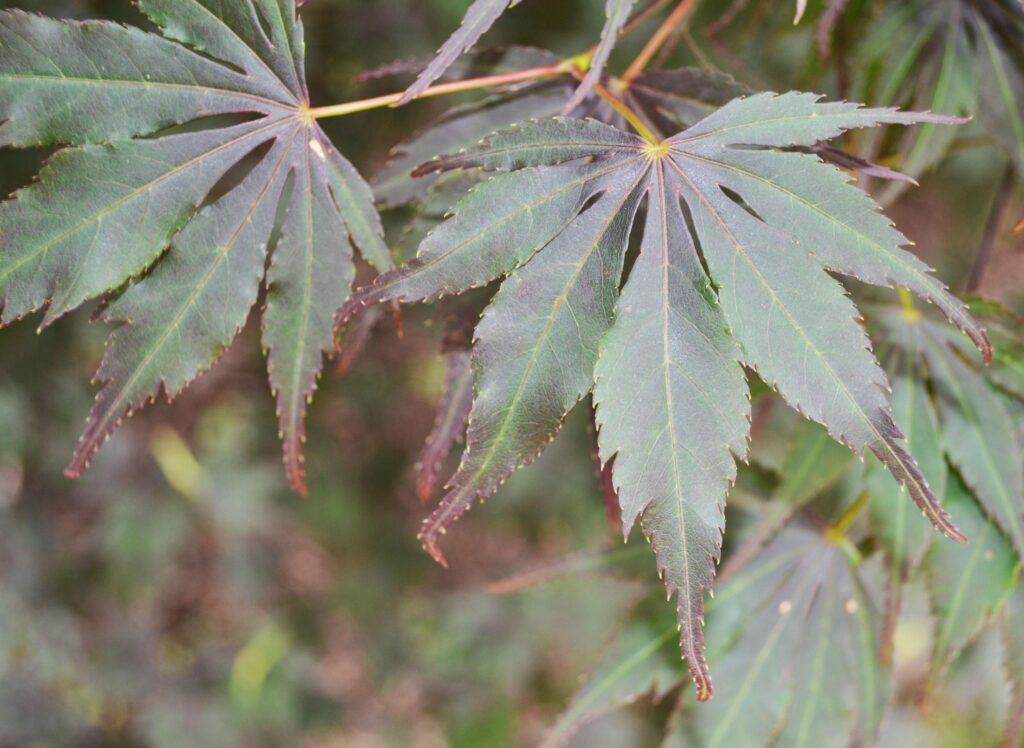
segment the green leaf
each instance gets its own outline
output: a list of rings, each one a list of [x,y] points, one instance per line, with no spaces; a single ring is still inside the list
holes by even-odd
[[[972,313],[985,324],[993,346],[993,363],[984,370],[988,378],[1003,390],[1020,400],[1024,401],[1024,318],[997,303],[981,299],[970,299]]]
[[[1000,43],[997,33],[1002,32],[1019,42],[1016,51],[1019,62],[1019,44],[1024,38],[1024,19],[1017,17],[1009,19],[994,30],[984,19],[975,19],[973,26],[977,35],[976,76],[980,84],[981,115],[1014,161],[1019,173],[1024,173],[1024,68],[1013,62],[1013,41],[1005,48]]]
[[[333,348],[333,314],[347,299],[353,274],[350,243],[381,271],[391,266],[369,188],[310,118],[303,66],[303,31],[291,0],[140,0],[140,8],[161,28],[166,38],[110,23],[57,21],[16,11],[0,11],[0,145],[69,144],[81,146],[58,152],[31,185],[0,206],[0,322],[6,324],[46,306],[45,325],[86,301],[127,286],[102,317],[122,325],[112,334],[97,378],[103,384],[68,474],[78,476],[123,418],[164,392],[170,399],[217,360],[244,324],[265,280],[269,290],[263,329],[272,386],[276,392],[288,474],[295,488],[303,491],[302,447],[305,409],[322,366],[322,353]],[[279,210],[286,218],[265,279],[267,253]]]
[[[1019,584],[1009,598],[1003,614],[1001,629],[1005,650],[1005,668],[1011,687],[1011,700],[1003,745],[1010,746],[1018,745],[1020,739],[1024,734],[1024,588]]]
[[[1024,554],[1024,463],[1020,460],[1021,449],[1014,420],[1005,401],[978,371],[964,361],[947,342],[946,331],[927,321],[922,321],[922,345],[936,391],[936,398],[949,458],[984,508],[1007,533],[1018,553]]]
[[[543,748],[555,748],[566,744],[578,730],[603,714],[632,703],[647,694],[657,699],[663,698],[679,681],[677,661],[672,653],[676,633],[674,627],[659,631],[644,623],[638,622],[629,625],[615,640],[610,650],[582,688],[575,694],[572,701],[542,742]]]
[[[981,514],[966,487],[957,477],[951,475],[946,505],[952,515],[971,537],[970,545],[935,543],[927,556],[927,570],[932,601],[938,618],[933,657],[933,667],[940,670],[949,664],[966,645],[970,643],[1003,604],[1014,587],[1020,571],[1020,563],[1010,544],[995,525],[991,523]]]
[[[967,114],[975,111],[977,104],[976,86],[970,75],[972,54],[963,38],[960,23],[950,23],[946,28],[936,31],[932,47],[942,52],[933,59],[926,58],[917,65],[924,74],[924,80],[920,82],[920,94],[914,104],[938,110]],[[955,131],[927,125],[902,143],[899,170],[916,179],[934,168],[944,159],[957,135]],[[880,197],[884,204],[890,204],[907,186],[903,184],[890,184]],[[903,90],[916,90],[908,86]]]
[[[675,731],[667,744],[719,748],[726,746],[845,746],[854,743],[871,744],[879,724],[886,688],[878,666],[876,613],[845,553],[817,534],[792,525],[756,559],[721,588],[709,610],[708,649],[720,689],[729,695],[697,708],[684,707],[675,720]]]
[[[826,213],[794,201],[796,171],[733,183],[737,170],[775,169],[763,147],[809,146],[849,129],[889,122],[950,122],[943,116],[820,103],[811,94],[764,95],[734,101],[679,135],[657,145],[597,122],[554,118],[496,134],[476,147],[432,161],[416,170],[421,175],[456,169],[510,170],[475,188],[424,242],[416,259],[358,292],[339,315],[343,321],[371,303],[430,300],[508,276],[478,327],[474,359],[477,389],[463,461],[443,501],[420,532],[425,548],[440,561],[439,536],[478,499],[490,497],[514,470],[532,461],[556,434],[569,409],[596,384],[601,458],[611,461],[627,531],[638,517],[652,541],[670,594],[678,592],[681,645],[702,698],[712,693],[702,646],[703,603],[720,550],[724,499],[735,474],[734,457],[745,455],[749,408],[740,362],[756,368],[794,406],[856,452],[875,451],[942,532],[961,540],[902,444],[887,402],[887,379],[871,354],[854,307],[817,253],[842,244],[846,271],[887,285],[897,273],[923,295],[936,300],[987,350],[987,339],[960,304],[898,248],[898,234],[879,234],[875,208],[829,166],[801,154],[778,154],[811,185],[838,185]],[[620,296],[625,245],[641,201],[648,211],[641,253]],[[837,243],[838,224],[857,221],[877,235],[874,245],[854,234]]]
[[[811,421],[801,420],[796,423],[779,470],[780,480],[765,508],[764,516],[728,558],[722,572],[728,574],[750,562],[800,511],[840,479],[855,460],[854,454],[833,439],[823,427]],[[765,433],[765,439],[777,439],[780,431],[770,427]]]

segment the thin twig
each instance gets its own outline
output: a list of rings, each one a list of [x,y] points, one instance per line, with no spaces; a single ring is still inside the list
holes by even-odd
[[[637,57],[622,76],[622,80],[629,83],[640,75],[661,48],[671,37],[679,25],[683,23],[696,4],[696,0],[682,0],[676,8],[666,19],[650,39]]]
[[[514,72],[440,84],[432,86],[417,98],[425,98],[491,87],[507,85],[514,83],[560,76],[571,73],[570,66],[565,62],[532,68]],[[346,115],[396,105],[402,98],[405,93],[396,93],[383,96],[347,103],[309,109],[309,116],[316,119]]]

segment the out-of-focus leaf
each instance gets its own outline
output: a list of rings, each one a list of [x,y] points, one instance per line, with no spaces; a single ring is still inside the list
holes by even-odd
[[[475,0],[468,9],[460,27],[442,46],[437,55],[404,94],[398,105],[407,103],[422,94],[455,63],[459,56],[471,48],[506,10],[518,4],[522,0]],[[578,89],[565,107],[566,112],[578,106],[589,93],[600,78],[604,67],[618,39],[619,34],[637,0],[606,0],[606,21],[599,44],[590,57],[588,69]]]
[[[474,397],[473,386],[474,380],[471,357],[469,350],[455,350],[446,354],[446,374],[444,388],[436,419],[418,463],[417,496],[425,503],[432,497],[442,463],[456,443],[462,439]]]
[[[1024,554],[1024,463],[1014,422],[1003,398],[976,369],[966,363],[952,348],[944,329],[933,327],[934,323],[924,319],[921,323],[923,334],[921,338],[923,351],[936,389],[936,399],[949,458],[985,509],[1007,533],[1019,553]]]
[[[971,310],[985,325],[993,344],[993,358],[991,366],[985,369],[986,375],[1000,387],[1020,400],[1024,400],[1024,318],[998,303],[980,299],[970,299]]]
[[[885,624],[882,635],[882,658],[887,663],[891,655],[896,624],[903,604],[904,587],[912,571],[921,561],[933,538],[928,522],[909,507],[899,486],[877,461],[871,460],[866,468],[865,487],[870,494],[869,515],[875,536],[885,555],[888,572]],[[947,470],[938,418],[920,373],[919,355],[913,348],[892,357],[899,362],[893,374],[893,411],[898,425],[906,435],[910,451],[919,457],[919,466],[940,499],[946,496]]]
[[[893,410],[897,423],[906,436],[911,452],[919,457],[919,466],[938,497],[944,497],[948,472],[944,458],[944,445],[935,408],[930,398],[922,375],[919,346],[912,345],[892,355],[893,365],[891,369]],[[895,573],[904,578],[921,559],[932,537],[928,523],[906,507],[900,488],[877,462],[871,461],[867,467],[867,488],[871,494],[869,513],[879,542],[896,569]]]
[[[675,70],[644,72],[631,82],[625,92],[625,99],[635,110],[645,115],[660,131],[671,132],[691,126],[733,99],[753,93],[750,88],[724,73],[697,68],[683,68]]]
[[[1012,547],[996,526],[987,520],[977,507],[967,489],[957,477],[951,475],[947,493],[946,508],[971,538],[970,544],[935,543],[928,553],[927,567],[930,590],[938,620],[933,655],[933,666],[940,670],[949,664],[966,645],[972,641],[1005,601],[1013,589],[1020,572],[1020,562]]]
[[[838,480],[855,460],[855,455],[848,449],[831,438],[826,429],[812,421],[800,420],[796,425],[783,462],[779,470],[780,480],[758,525],[729,557],[723,568],[723,573],[731,575],[734,570],[746,566],[785,525],[809,503]],[[778,438],[773,432],[766,439]],[[903,497],[900,503],[910,507]]]
[[[1004,748],[1012,748],[1018,745],[1024,734],[1024,587],[1019,584],[1010,596],[1001,621],[1001,629],[1005,650],[1005,668],[1011,687],[1011,699],[1003,744]]]
[[[788,528],[750,565],[720,588],[709,610],[707,631],[709,656],[724,698],[716,698],[706,705],[684,704],[674,721],[674,732],[665,745],[699,748],[778,746],[847,746],[852,742],[871,743],[877,731],[887,691],[884,675],[878,668],[877,615],[845,553],[818,534],[796,526]]]
[[[864,41],[853,66],[855,96],[884,104],[900,104],[911,107],[929,107],[977,116],[982,128],[1007,151],[1020,168],[1024,152],[1024,120],[1020,114],[1024,87],[1024,14],[1015,0],[995,0],[979,3],[962,0],[913,0],[888,6],[860,34]],[[957,133],[939,128],[925,127],[903,137],[897,147],[899,161],[896,168],[916,179],[939,164],[950,150]],[[906,185],[892,184],[881,192],[880,201],[886,205],[902,193]],[[882,138],[874,138],[869,151],[876,154],[883,148]]]
[[[1020,41],[1024,40],[1024,17],[1008,18],[1003,26],[995,29],[980,19],[973,26],[977,36],[976,47],[976,76],[980,85],[981,115],[996,137],[1014,161],[1020,174],[1024,174],[1024,70],[1021,66],[1024,55],[1019,47],[1015,49],[1002,46],[997,39],[997,34]]]
[[[555,748],[566,744],[576,732],[589,722],[609,711],[628,705],[645,696],[660,699],[680,681],[681,675],[674,652],[676,635],[675,627],[659,631],[644,623],[637,622],[629,625],[616,639],[608,653],[584,686],[575,695],[571,703],[545,738],[541,745],[545,748]]]
[[[934,77],[927,79],[927,85],[920,87],[925,94],[915,100],[914,105],[967,115],[974,111],[976,99],[974,84],[969,73],[970,67],[970,53],[959,36],[960,30],[956,24],[951,24],[945,32],[942,56],[922,67]],[[912,136],[904,139],[898,170],[912,177],[918,178],[936,166],[943,160],[957,133],[949,129],[926,126]],[[884,190],[880,198],[885,205],[890,202],[906,189],[906,184],[892,183]]]

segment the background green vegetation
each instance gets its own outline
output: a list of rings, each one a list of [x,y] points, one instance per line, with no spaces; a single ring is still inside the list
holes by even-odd
[[[570,558],[622,547],[603,511],[584,414],[578,412],[551,450],[456,527],[447,546],[452,571],[438,569],[421,551],[414,537],[423,512],[413,492],[413,465],[431,423],[443,373],[430,309],[405,312],[402,340],[389,320],[347,376],[326,375],[309,424],[310,497],[299,500],[283,484],[274,416],[255,329],[248,330],[216,369],[171,406],[159,405],[134,418],[116,434],[82,481],[70,482],[61,475],[94,394],[89,381],[106,334],[80,311],[37,338],[31,320],[0,332],[0,746],[509,746],[535,743],[566,706],[582,675],[595,666],[635,600],[659,593],[646,556],[634,574],[627,551],[612,575],[584,572],[586,561],[568,563],[569,572],[505,595],[491,583]],[[885,745],[995,746],[1009,701],[994,632],[989,628],[954,664],[945,685],[920,701],[932,627],[923,588],[911,588],[907,618],[897,633],[897,707],[882,732]],[[392,59],[429,54],[460,20],[467,0],[308,0],[305,10],[314,103],[325,104],[400,90],[404,80],[355,85],[356,73]],[[970,269],[1006,157],[971,131],[972,124],[951,155],[888,208],[925,258],[956,289]],[[716,39],[678,47],[674,61],[715,64],[757,88],[814,90],[836,96],[844,82],[817,58],[814,20],[794,28],[789,7],[757,1]],[[488,44],[527,43],[570,55],[591,45],[604,19],[598,0],[523,2],[487,38]],[[325,128],[368,175],[382,165],[391,146],[453,102],[436,100],[327,122]],[[1021,310],[1024,252],[1009,230],[1024,213],[1018,189],[1005,215],[983,292]],[[578,745],[645,746],[657,743],[657,705],[642,704],[594,723],[576,738]],[[126,0],[23,0],[9,5],[57,16],[109,18],[146,26]],[[29,181],[47,152],[0,152],[0,192],[6,194]],[[770,491],[773,477],[766,470],[749,479],[754,490]],[[844,44],[854,60],[862,26],[853,26]],[[863,99],[874,105],[871,76],[861,70]],[[614,60],[629,60],[637,42],[623,43]],[[697,25],[720,14],[719,3],[709,3]],[[645,545],[635,538],[629,547],[645,557]]]

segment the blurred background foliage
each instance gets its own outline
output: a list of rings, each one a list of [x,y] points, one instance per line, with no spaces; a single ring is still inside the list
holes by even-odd
[[[414,493],[414,467],[445,375],[437,350],[443,327],[429,309],[412,309],[399,326],[389,318],[346,375],[327,375],[309,421],[310,497],[301,500],[286,489],[279,465],[275,420],[257,337],[250,329],[212,372],[172,405],[161,404],[129,420],[78,483],[61,476],[94,393],[89,382],[106,334],[78,312],[38,338],[31,320],[0,331],[0,746],[345,746],[511,746],[533,744],[550,728],[635,606],[663,599],[641,538],[623,547],[602,506],[585,413],[580,408],[551,450],[451,533],[448,572],[430,563],[414,539],[423,512]],[[881,105],[877,70],[859,62],[872,56],[870,28],[895,4],[853,0],[849,26],[838,25],[829,61],[822,61],[815,22],[824,4],[811,1],[808,20],[795,28],[786,3],[705,3],[670,62],[715,66],[758,88],[812,90]],[[979,627],[941,685],[925,683],[934,624],[923,585],[911,585],[896,637],[894,706],[883,727],[884,745],[996,746],[1011,701],[995,625]],[[429,54],[459,22],[468,0],[308,0],[305,10],[313,102],[325,104],[390,92],[404,81],[352,82],[358,72],[392,60]],[[888,209],[925,258],[954,289],[964,287],[1008,158],[974,123],[962,129],[948,156],[920,175],[921,187],[892,194]],[[521,3],[486,38],[488,44],[528,43],[568,55],[591,46],[603,22],[603,3],[593,0]],[[383,165],[390,147],[452,104],[435,100],[325,123],[329,133],[369,176]],[[1011,185],[982,292],[1020,311],[1024,302],[1024,247],[1011,228],[1024,214],[1020,189]],[[580,746],[649,746],[661,740],[659,705],[645,701],[594,722],[574,738]],[[780,477],[768,467],[789,449],[786,430],[760,428],[755,467],[745,470],[731,510],[729,544],[745,527],[744,494],[771,495]],[[0,5],[68,17],[107,18],[146,26],[127,0],[21,0]],[[27,184],[47,152],[0,152],[0,193]],[[641,32],[622,44],[614,59],[627,61],[645,36]],[[848,142],[853,152],[902,150],[865,142]],[[843,505],[842,483],[821,500]],[[390,228],[399,237],[403,215]]]

